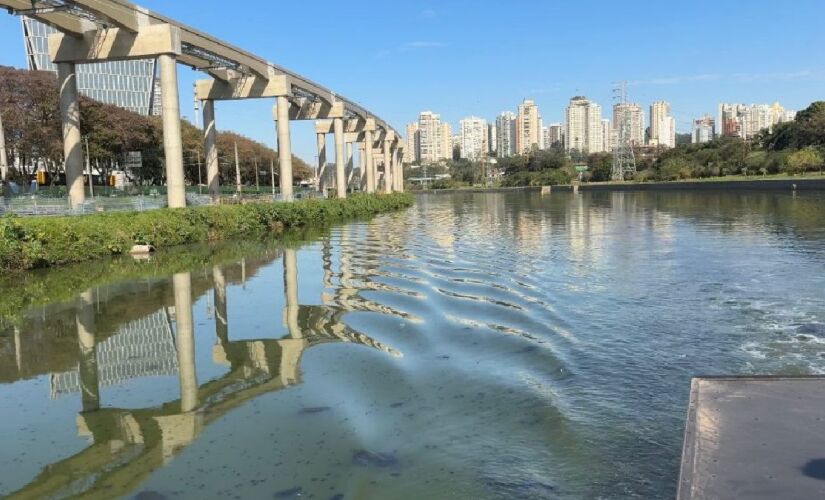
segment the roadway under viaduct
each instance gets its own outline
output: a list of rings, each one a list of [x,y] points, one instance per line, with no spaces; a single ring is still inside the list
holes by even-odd
[[[168,205],[173,208],[186,206],[177,71],[178,63],[206,73],[210,77],[196,82],[196,98],[202,101],[207,179],[210,194],[215,198],[219,191],[219,179],[216,124],[214,102],[220,100],[274,98],[273,117],[276,124],[281,200],[293,200],[293,179],[289,121],[294,120],[314,120],[317,137],[319,175],[326,167],[326,134],[334,134],[335,174],[333,183],[338,197],[345,197],[353,176],[352,151],[355,143],[361,152],[359,187],[369,193],[403,191],[401,160],[403,140],[390,125],[358,104],[298,74],[221,40],[124,0],[0,0],[0,5],[13,14],[30,16],[60,31],[49,38],[49,56],[57,66],[64,149],[64,165],[71,206],[76,207],[85,201],[76,65],[105,61],[156,58],[160,71],[163,129]],[[329,188],[319,181],[318,190]]]

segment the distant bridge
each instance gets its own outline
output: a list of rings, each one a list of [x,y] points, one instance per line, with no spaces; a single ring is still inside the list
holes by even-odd
[[[169,207],[181,207],[186,205],[177,75],[177,62],[207,73],[211,78],[196,82],[196,98],[203,101],[204,144],[209,192],[216,197],[219,191],[219,178],[214,101],[274,97],[273,118],[276,122],[281,199],[292,201],[293,176],[289,120],[315,120],[317,139],[319,172],[323,172],[326,161],[325,134],[334,133],[335,155],[334,183],[338,197],[345,197],[353,168],[352,143],[362,150],[359,186],[367,192],[404,190],[400,157],[403,143],[399,134],[387,123],[360,105],[298,74],[221,40],[124,0],[0,0],[0,5],[13,14],[30,16],[60,31],[49,37],[49,57],[57,65],[67,184],[71,206],[79,206],[85,200],[76,64],[118,60],[157,58],[160,70],[164,148]]]

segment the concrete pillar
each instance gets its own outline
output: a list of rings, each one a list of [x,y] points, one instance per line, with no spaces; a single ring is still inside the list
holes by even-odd
[[[347,187],[350,187],[354,168],[353,157],[353,142],[346,142],[346,170],[345,174]]]
[[[319,192],[324,192],[326,188],[324,178],[326,163],[326,133],[316,133],[317,157],[317,167],[318,185],[317,187]]]
[[[298,294],[297,269],[297,259],[296,250],[292,249],[286,248],[283,255],[284,275],[285,308],[284,311],[284,322],[291,338],[302,338],[302,334],[298,320],[299,305]]]
[[[383,143],[384,171],[384,193],[392,193],[392,172],[390,144],[390,141],[385,140]]]
[[[398,178],[399,156],[399,147],[394,143],[391,149],[392,177],[392,191],[398,191]]]
[[[181,399],[181,413],[191,412],[198,405],[198,389],[195,364],[195,356],[191,288],[191,273],[178,273],[173,276],[174,301],[175,305],[176,341]]]
[[[166,170],[167,196],[168,206],[172,208],[186,207],[180,115],[177,74],[176,57],[171,54],[162,54],[157,57],[160,68],[162,110],[163,136]]]
[[[342,118],[334,118],[333,121],[335,147],[336,161],[336,190],[338,198],[346,198],[346,191],[347,191],[345,166],[344,149],[343,120]]]
[[[359,176],[360,174],[359,183],[359,187],[362,192],[366,190],[366,162],[365,158],[366,150],[366,144],[362,142],[359,142]]]
[[[367,193],[374,193],[376,188],[376,178],[373,157],[373,132],[368,130],[369,131],[365,131],[365,157],[366,179],[366,189]]]
[[[4,130],[2,120],[2,109],[0,109],[0,180],[6,181],[8,177],[8,165],[6,149],[5,142]]]
[[[76,323],[80,355],[79,364],[79,377],[83,412],[99,410],[100,404],[98,365],[96,351],[94,297],[91,290],[81,293],[76,302]]]
[[[58,63],[59,106],[61,118],[65,161],[64,167],[66,178],[69,200],[72,207],[77,207],[85,201],[85,193],[80,128],[80,112],[77,87],[75,63]]]
[[[402,151],[400,149],[396,151],[396,169],[394,177],[396,184],[395,190],[398,192],[404,192],[403,161]]]
[[[215,322],[216,336],[221,344],[229,342],[228,335],[228,325],[226,295],[226,284],[224,275],[222,269],[218,266],[213,266],[214,299],[215,315]]]
[[[214,100],[204,100],[203,105],[204,147],[207,172],[208,193],[214,198],[218,197],[220,193],[220,182],[217,143],[217,134],[215,121],[214,104]]]
[[[293,175],[289,123],[289,102],[286,96],[277,96],[276,101],[277,141],[279,159],[281,199],[285,201],[292,201],[293,197]]]

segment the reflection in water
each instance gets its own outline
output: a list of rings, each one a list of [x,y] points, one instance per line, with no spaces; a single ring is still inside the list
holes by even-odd
[[[825,258],[825,195],[814,193],[679,193],[675,192],[421,196],[410,210],[336,228],[297,250],[263,243],[215,260],[199,246],[179,255],[195,264],[173,263],[154,275],[148,262],[144,277],[102,286],[85,282],[70,293],[59,293],[78,276],[57,270],[21,283],[28,297],[55,296],[42,306],[12,309],[0,295],[0,311],[14,312],[0,321],[0,407],[10,409],[0,423],[0,494],[26,498],[73,496],[110,497],[145,491],[172,496],[367,498],[667,498],[674,494],[689,378],[696,373],[825,373],[825,304],[821,280]]]
[[[193,273],[177,273],[168,281],[157,279],[107,290],[107,301],[142,298],[141,288],[164,289],[161,301],[144,301],[149,307],[163,306],[147,314],[141,308],[116,318],[103,313],[102,319],[113,333],[100,342],[98,335],[95,290],[84,291],[73,301],[78,349],[77,369],[51,374],[50,379],[52,398],[80,390],[83,411],[77,416],[77,435],[89,438],[91,444],[80,452],[47,467],[21,490],[9,494],[10,498],[32,498],[78,496],[112,497],[129,493],[149,475],[197,439],[205,427],[231,410],[256,397],[300,382],[299,360],[307,348],[321,343],[346,342],[362,344],[397,356],[398,352],[343,324],[342,317],[348,310],[344,301],[335,301],[330,305],[301,305],[298,299],[298,263],[295,249],[283,249],[283,282],[284,302],[283,319],[288,335],[280,339],[231,340],[227,313],[227,280],[222,266],[211,267],[211,283],[201,275],[195,288],[200,295],[212,286],[214,304],[215,344],[212,351],[212,362],[228,367],[226,374],[199,385],[196,366],[193,308]],[[179,399],[144,409],[123,409],[101,406],[100,386],[121,383],[129,379],[175,373],[179,380]],[[19,328],[15,326],[14,343],[18,371],[23,371]],[[240,282],[245,287],[248,278],[247,261],[240,262]],[[267,255],[252,267],[259,268],[272,259]],[[325,275],[331,272],[331,260],[325,259]],[[105,367],[101,362],[101,345],[109,346],[104,350]],[[169,284],[171,288],[171,305],[168,300]]]

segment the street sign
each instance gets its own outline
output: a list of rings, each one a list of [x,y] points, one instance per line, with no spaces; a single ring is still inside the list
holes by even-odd
[[[125,169],[130,170],[140,169],[142,166],[142,153],[139,151],[130,151],[126,153],[125,162]]]
[[[581,172],[586,172],[588,169],[587,165],[577,165],[573,168],[575,168],[576,172],[583,173]]]

